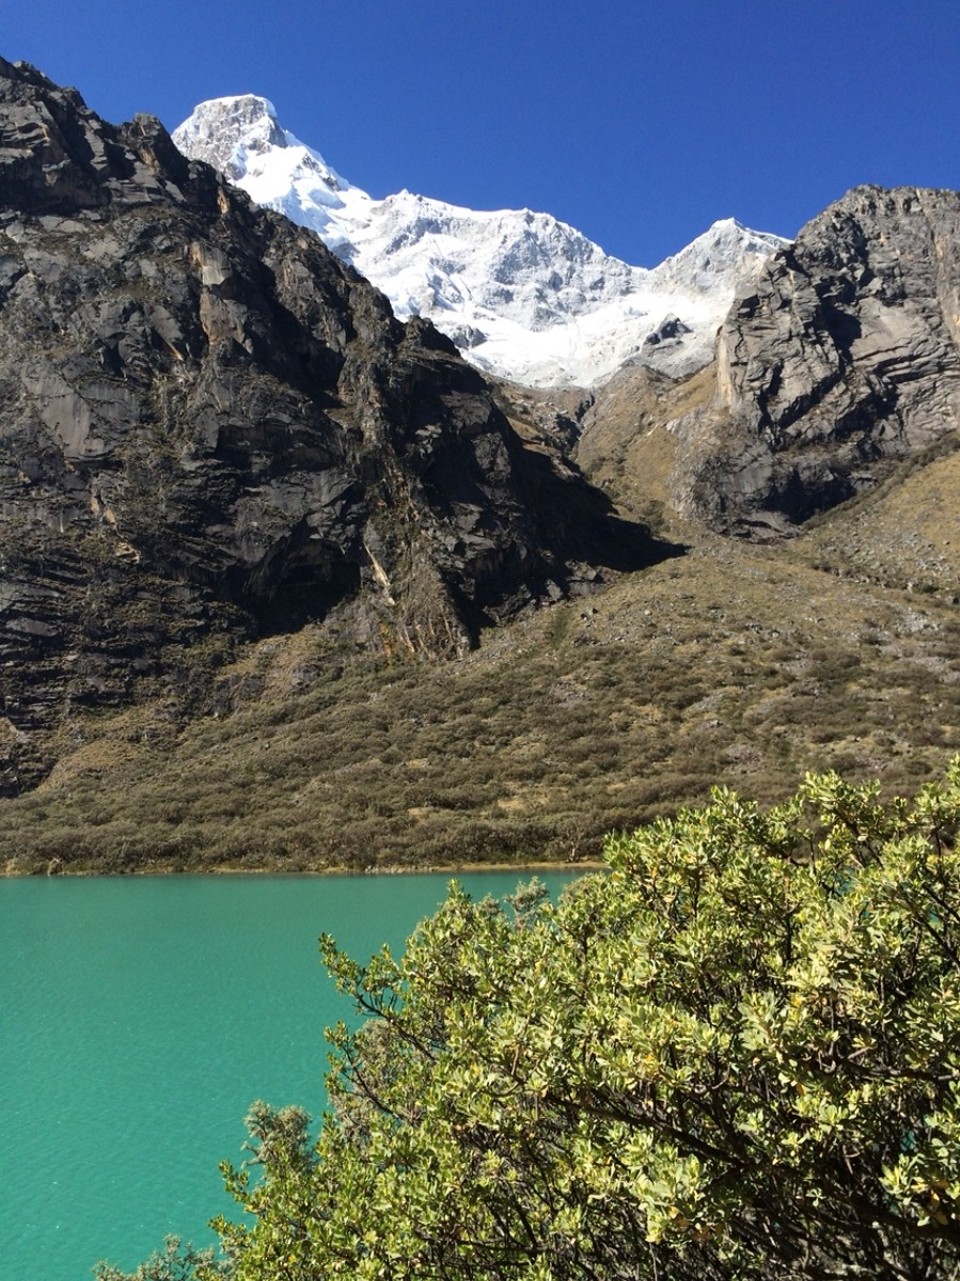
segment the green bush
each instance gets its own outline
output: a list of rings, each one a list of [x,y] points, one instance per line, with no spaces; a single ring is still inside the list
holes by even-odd
[[[254,1219],[217,1225],[236,1281],[283,1277],[291,1281],[456,1279],[742,1281],[791,1277],[932,1281],[957,1275],[960,1256],[960,766],[956,761],[943,783],[884,805],[875,786],[846,784],[836,775],[810,776],[795,798],[765,813],[721,789],[705,807],[607,841],[608,872],[580,879],[554,907],[532,886],[504,905],[472,901],[455,886],[438,914],[419,928],[399,962],[384,951],[362,967],[322,940],[325,963],[370,1019],[356,1032],[335,1028],[330,1111],[312,1150],[302,1112],[256,1106],[248,1119],[260,1177],[226,1167],[227,1186]]]

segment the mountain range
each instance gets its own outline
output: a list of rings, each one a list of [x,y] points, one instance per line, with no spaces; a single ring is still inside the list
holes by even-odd
[[[603,835],[703,798],[712,783],[744,784],[762,802],[790,793],[803,770],[829,765],[903,789],[938,774],[960,743],[960,510],[960,196],[951,191],[857,187],[782,244],[725,223],[651,273],[619,263],[546,214],[475,214],[404,194],[373,202],[284,132],[264,100],[242,97],[197,112],[182,146],[218,145],[217,154],[186,156],[153,116],[112,126],[28,64],[0,62],[0,790],[0,866],[15,870],[441,865],[594,856]],[[269,180],[257,198],[292,201],[299,224],[238,188],[256,172]],[[496,364],[512,324],[517,364]]]
[[[258,202],[317,232],[328,246],[383,291],[399,317],[424,316],[454,341],[471,363],[500,377],[535,386],[597,385],[631,359],[676,377],[689,374],[711,361],[714,337],[741,281],[752,278],[765,259],[788,242],[779,237],[749,230],[730,218],[719,221],[691,244],[652,270],[629,265],[607,254],[578,231],[545,213],[521,211],[474,211],[404,190],[378,201],[340,176],[320,154],[281,126],[272,103],[260,96],[247,95],[204,101],[172,134],[182,153],[211,164]]]

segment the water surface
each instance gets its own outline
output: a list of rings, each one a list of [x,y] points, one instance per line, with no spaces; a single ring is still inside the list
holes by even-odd
[[[449,878],[443,874],[387,877],[187,877],[0,880],[0,1115],[3,1119],[0,1275],[4,1281],[85,1281],[100,1257],[130,1270],[173,1232],[204,1245],[212,1240],[205,1221],[214,1213],[235,1208],[222,1191],[217,1162],[242,1158],[243,1116],[255,1097],[279,1105],[297,1102],[317,1116],[324,1106],[325,1027],[351,1012],[335,992],[318,959],[317,936],[330,931],[351,954],[364,960],[385,941],[398,950],[415,925],[442,901]],[[459,878],[474,895],[512,893],[517,873],[477,873]],[[553,872],[542,877],[554,891],[573,876]]]

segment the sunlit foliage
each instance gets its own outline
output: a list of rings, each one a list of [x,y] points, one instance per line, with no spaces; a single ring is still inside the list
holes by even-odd
[[[238,1281],[472,1279],[709,1281],[776,1277],[913,1279],[952,1278],[960,1269],[960,819],[960,762],[941,785],[924,788],[914,800],[881,804],[876,787],[848,785],[835,775],[809,778],[792,801],[767,813],[721,790],[708,806],[607,841],[608,872],[581,879],[554,905],[533,886],[505,904],[472,901],[455,886],[440,911],[418,929],[400,961],[385,951],[361,967],[323,938],[322,953],[339,984],[370,1017],[358,1030],[334,1029],[330,1111],[312,1148],[302,1112],[257,1107],[249,1120],[258,1168],[227,1169],[228,1186],[253,1218],[217,1226]]]

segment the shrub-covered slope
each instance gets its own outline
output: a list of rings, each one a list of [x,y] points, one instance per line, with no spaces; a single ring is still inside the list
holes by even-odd
[[[836,513],[789,545],[757,547],[715,538],[581,602],[562,603],[485,636],[478,650],[458,660],[426,663],[400,653],[373,660],[334,640],[328,626],[263,640],[205,684],[208,711],[183,724],[179,702],[169,696],[119,712],[77,711],[58,747],[61,763],[35,793],[0,805],[0,857],[9,869],[181,867],[435,866],[597,856],[602,834],[704,799],[716,781],[747,788],[765,802],[785,797],[805,770],[829,765],[902,791],[936,775],[960,744],[960,617],[953,599],[960,557],[960,529],[925,527],[927,486],[952,486],[960,456],[950,455],[914,472],[887,492]]]

